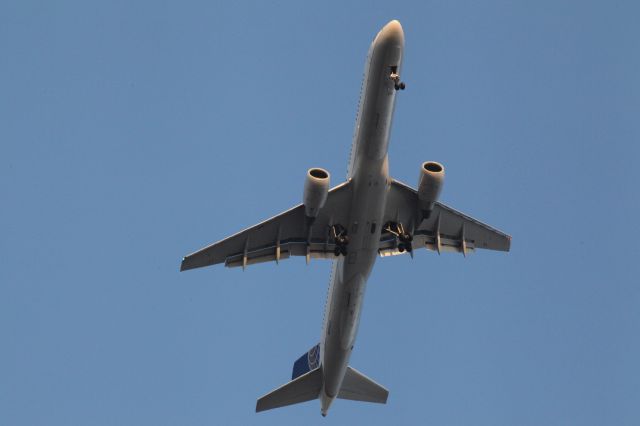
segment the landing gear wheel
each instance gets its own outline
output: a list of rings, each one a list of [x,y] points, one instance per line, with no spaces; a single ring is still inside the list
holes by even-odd
[[[334,251],[337,257],[340,253],[346,253],[346,246],[349,242],[349,238],[346,233],[346,229],[341,225],[337,224],[331,226],[330,236],[333,236],[333,240],[336,247],[335,247]]]
[[[401,238],[403,242],[411,242],[413,239],[413,237],[409,234],[406,233],[402,235]]]
[[[405,251],[405,245],[403,243],[399,243],[401,244],[398,244],[398,250],[401,254],[402,253]]]
[[[337,257],[339,257],[341,253],[341,248],[338,246],[337,245],[334,249],[334,255]]]
[[[398,85],[400,90],[405,90],[406,86],[404,82],[402,82]]]

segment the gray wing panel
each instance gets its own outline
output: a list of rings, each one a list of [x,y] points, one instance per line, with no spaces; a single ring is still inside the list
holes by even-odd
[[[343,382],[338,394],[338,398],[359,401],[371,402],[385,404],[389,394],[388,390],[360,372],[349,366],[348,367]]]
[[[418,198],[417,191],[403,183],[394,180],[391,185],[387,200],[387,206],[385,216],[385,221],[401,222],[408,230],[413,231],[414,238],[413,247],[418,248],[422,246],[436,251],[453,251],[467,253],[478,248],[502,251],[509,251],[511,239],[509,235],[436,201],[434,208],[429,217],[423,220],[418,207]],[[397,254],[394,250],[395,240],[388,235],[383,235],[380,245],[381,254]]]
[[[241,266],[270,261],[276,261],[293,256],[326,257],[333,253],[334,245],[329,242],[329,227],[334,224],[347,224],[350,195],[349,183],[346,182],[330,190],[325,204],[310,230],[306,227],[304,206],[301,204],[256,225],[195,252],[183,258],[180,271],[222,263],[230,267]]]
[[[461,238],[463,234],[467,244],[472,244],[474,248],[478,248],[502,251],[510,251],[511,236],[453,209],[441,203],[437,202],[430,217],[421,228],[432,229],[436,229],[438,217],[440,218],[440,232],[442,237],[455,238]]]
[[[258,399],[256,405],[256,412],[258,412],[313,400],[318,398],[323,383],[322,368],[317,368],[272,391]]]

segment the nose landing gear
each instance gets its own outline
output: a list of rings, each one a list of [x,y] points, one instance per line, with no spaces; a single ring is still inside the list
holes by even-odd
[[[394,83],[394,87],[396,91],[401,90],[405,90],[405,86],[406,87],[405,83],[400,80],[400,76],[397,72],[397,66],[391,66],[391,72],[389,77]]]

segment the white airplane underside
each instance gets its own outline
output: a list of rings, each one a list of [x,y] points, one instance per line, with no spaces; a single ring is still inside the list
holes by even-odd
[[[399,78],[405,38],[399,21],[390,21],[378,34],[371,45],[367,59],[347,181],[329,190],[329,173],[319,168],[310,169],[305,180],[303,203],[267,220],[187,256],[182,260],[181,271],[222,263],[229,267],[245,267],[258,263],[283,260],[293,256],[330,259],[334,261],[323,330],[319,343],[295,362],[291,381],[260,398],[255,411],[261,411],[320,398],[321,412],[324,416],[335,398],[381,403],[387,402],[388,390],[348,365],[357,332],[367,280],[377,257],[413,253],[414,249],[424,248],[440,252],[458,252],[465,255],[479,249],[509,251],[511,237],[437,201],[444,178],[444,167],[437,162],[422,163],[417,190],[389,177],[387,150],[396,94],[406,86]]]

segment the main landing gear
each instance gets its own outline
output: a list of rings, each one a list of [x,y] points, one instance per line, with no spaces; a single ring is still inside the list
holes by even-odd
[[[402,223],[388,222],[383,229],[388,232],[396,236],[397,240],[397,245],[398,251],[402,253],[406,251],[410,254],[413,250],[412,245],[413,238],[410,233],[406,232]]]
[[[336,257],[341,255],[346,256],[347,254],[347,246],[349,242],[349,238],[347,234],[347,230],[341,225],[337,224],[331,226],[330,232],[335,244],[334,253]]]

